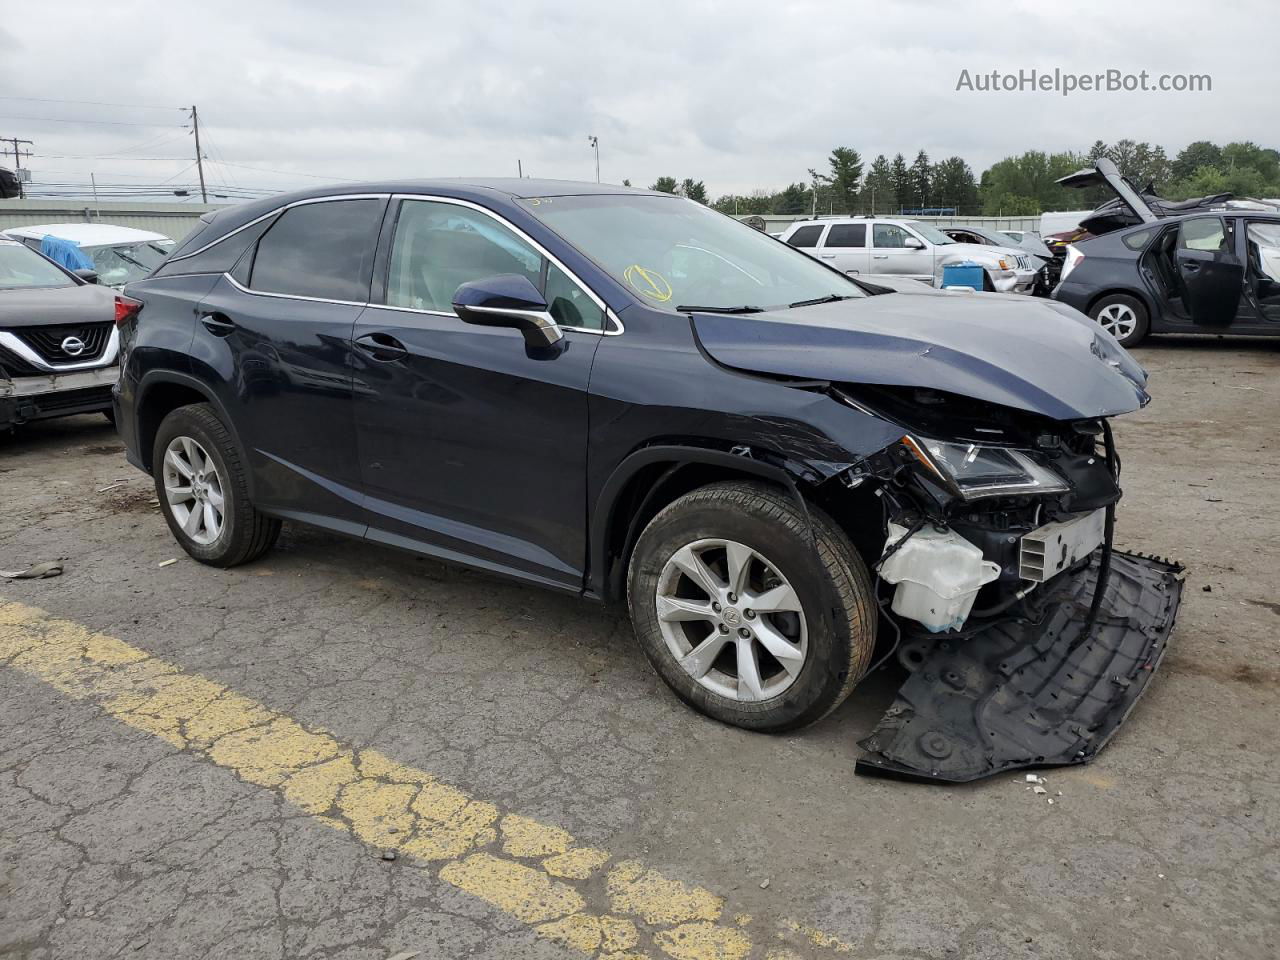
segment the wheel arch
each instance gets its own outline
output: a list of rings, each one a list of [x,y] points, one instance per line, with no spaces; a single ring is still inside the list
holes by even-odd
[[[757,479],[782,488],[798,496],[797,480],[781,467],[759,459],[718,449],[687,445],[655,445],[635,451],[620,462],[601,489],[590,518],[588,589],[607,602],[623,597],[627,561],[643,527],[665,506],[692,489],[717,481],[733,479]]]
[[[135,410],[135,435],[137,439],[138,453],[145,470],[150,474],[154,455],[154,441],[160,425],[167,414],[180,407],[205,402],[212,406],[237,445],[243,450],[238,433],[224,406],[208,386],[197,378],[177,371],[158,370],[150,372],[143,377],[137,388],[138,399]],[[249,470],[247,478],[252,496],[253,476]]]

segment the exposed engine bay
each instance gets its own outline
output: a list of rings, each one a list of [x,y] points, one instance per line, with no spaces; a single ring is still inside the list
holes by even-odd
[[[1063,422],[934,390],[861,386],[833,388],[839,399],[901,424],[907,431],[897,443],[851,467],[841,480],[853,489],[872,483],[884,513],[885,547],[873,567],[888,594],[881,607],[897,634],[895,652],[912,674],[869,739],[857,772],[963,782],[1015,767],[1085,762],[1096,754],[1127,715],[1163,656],[1181,596],[1181,568],[1175,564],[1114,551],[1115,506],[1121,497],[1120,462],[1107,418]]]

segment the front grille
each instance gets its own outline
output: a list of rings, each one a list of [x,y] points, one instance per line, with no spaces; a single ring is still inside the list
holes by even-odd
[[[29,346],[45,361],[52,364],[81,363],[95,360],[101,357],[107,345],[113,324],[107,323],[48,326],[16,329],[12,332]],[[64,347],[70,337],[83,343],[83,349],[76,353],[68,352]]]

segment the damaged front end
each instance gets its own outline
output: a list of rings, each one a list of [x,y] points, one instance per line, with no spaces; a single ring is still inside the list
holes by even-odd
[[[875,569],[884,585],[877,587],[886,618],[895,631],[898,660],[911,672],[890,709],[862,745],[869,753],[856,764],[859,773],[956,782],[972,780],[1012,768],[1085,762],[1097,754],[1129,712],[1162,659],[1181,597],[1181,569],[1176,564],[1113,551],[1115,505],[1120,498],[1120,463],[1106,418],[1060,421],[932,390],[861,386],[832,389],[841,402],[905,426],[901,440],[852,466],[842,479],[850,488],[871,484],[883,505],[886,539]]]

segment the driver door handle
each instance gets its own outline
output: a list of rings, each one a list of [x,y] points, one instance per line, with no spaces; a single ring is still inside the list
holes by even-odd
[[[368,354],[375,360],[383,362],[389,362],[404,358],[409,352],[402,342],[386,333],[371,333],[360,336],[354,340],[355,345]]]

